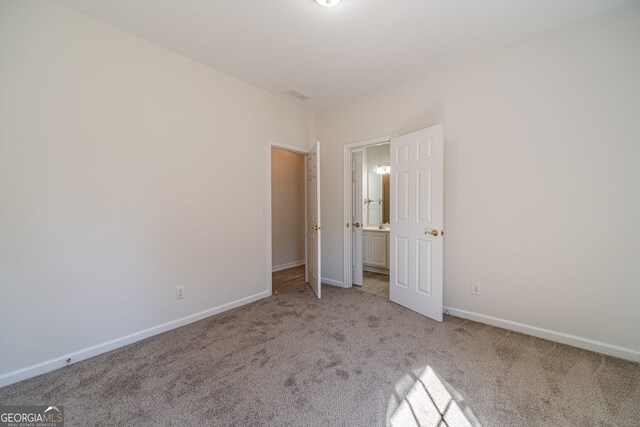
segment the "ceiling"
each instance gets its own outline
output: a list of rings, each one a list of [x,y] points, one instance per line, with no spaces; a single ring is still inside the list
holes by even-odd
[[[324,109],[365,93],[518,40],[635,1],[631,0],[344,0],[334,8],[325,8],[310,0],[56,0],[62,4],[162,46],[197,60],[221,71],[312,109]],[[285,94],[290,89],[297,89],[311,98],[304,102]]]

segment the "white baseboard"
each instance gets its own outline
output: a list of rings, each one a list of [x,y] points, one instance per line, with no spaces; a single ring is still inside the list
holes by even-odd
[[[322,278],[322,283],[325,284],[339,287],[346,288],[346,287],[342,281],[339,281],[331,279],[326,278]]]
[[[71,363],[75,363],[150,337],[165,332],[203,319],[210,316],[221,313],[272,295],[267,291],[266,291],[240,299],[159,325],[90,347],[30,366],[0,375],[0,387],[2,387],[67,366],[66,360],[71,358]]]
[[[363,266],[363,271],[365,271],[383,274],[388,275],[390,275],[390,273],[389,269],[379,268],[381,267],[369,266]]]
[[[275,272],[299,266],[305,264],[305,260],[303,259],[301,260],[300,260],[275,266],[274,265],[271,272]]]
[[[515,322],[490,316],[450,307],[444,307],[444,312],[456,317],[472,320],[477,322],[510,330],[556,342],[604,354],[636,362],[640,362],[640,351],[564,333]]]

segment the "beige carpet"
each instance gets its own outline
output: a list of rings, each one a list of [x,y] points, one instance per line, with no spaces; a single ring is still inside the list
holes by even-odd
[[[0,389],[0,404],[64,404],[67,426],[118,425],[343,425],[356,426],[401,425],[572,426],[640,426],[640,365],[451,317],[438,324],[377,296],[355,289],[323,288],[323,300],[315,300],[307,286],[303,285],[234,311],[228,312],[18,384]]]
[[[372,294],[380,296],[386,299],[389,299],[389,275],[365,271],[363,273],[363,286],[358,289],[364,292],[372,293]]]

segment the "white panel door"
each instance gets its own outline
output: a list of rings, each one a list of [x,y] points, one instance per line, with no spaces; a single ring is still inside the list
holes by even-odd
[[[307,212],[308,216],[307,221],[307,235],[308,253],[307,266],[307,277],[310,285],[317,298],[321,298],[321,247],[320,202],[320,151],[319,142],[317,142],[307,155]]]
[[[443,199],[444,183],[444,128],[442,124],[391,139],[391,203],[390,210],[391,220],[390,243],[390,300],[440,322],[443,316],[443,237],[444,203]]]
[[[352,285],[363,286],[363,236],[362,232],[363,216],[363,151],[353,151],[352,156],[352,220],[351,224],[352,230]]]

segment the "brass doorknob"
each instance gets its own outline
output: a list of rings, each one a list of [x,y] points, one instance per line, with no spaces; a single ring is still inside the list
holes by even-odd
[[[320,226],[316,226],[318,225],[314,226],[311,228],[315,231],[318,231],[322,229],[324,227]]]
[[[426,233],[424,234],[429,234],[437,237],[439,235],[439,231],[437,230],[429,230],[424,232]]]
[[[355,227],[358,228],[362,225],[360,223],[351,224]]]

